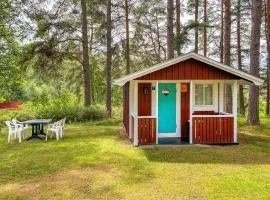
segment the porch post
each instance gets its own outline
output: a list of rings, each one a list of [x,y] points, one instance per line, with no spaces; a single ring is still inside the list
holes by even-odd
[[[238,85],[237,80],[235,80],[232,85],[232,93],[233,103],[232,107],[233,106],[232,108],[234,117],[234,143],[237,143],[238,142],[237,135],[237,105],[238,89]]]
[[[155,112],[156,116],[156,144],[158,144],[158,81],[156,81],[155,90],[156,94],[155,98],[156,96],[156,105],[155,103],[156,107],[156,114]]]
[[[219,83],[219,112],[223,112],[224,110],[224,80],[221,80]]]
[[[193,135],[192,130],[192,124],[193,126],[192,121],[193,105],[193,81],[190,81],[190,116],[189,120],[190,118],[189,123],[189,143],[191,144],[193,143],[192,138]]]
[[[132,136],[131,132],[132,134],[132,115],[130,114],[134,113],[134,81],[130,81],[129,90],[129,136],[130,140]]]
[[[135,117],[134,122],[134,146],[138,146],[138,81],[135,80],[134,83],[134,113]]]

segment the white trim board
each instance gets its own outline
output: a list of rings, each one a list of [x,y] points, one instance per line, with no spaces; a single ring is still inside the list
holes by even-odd
[[[122,86],[127,82],[135,79],[148,74],[162,69],[181,62],[192,58],[193,59],[200,61],[204,63],[212,66],[227,72],[237,76],[243,79],[253,83],[256,85],[262,85],[264,81],[263,80],[259,78],[244,72],[237,69],[221,63],[209,58],[203,56],[193,52],[192,52],[185,54],[174,59],[169,60],[163,63],[158,64],[151,67],[147,69],[140,71],[134,73],[115,80],[114,80],[113,84],[117,85]]]
[[[176,133],[158,133],[158,138],[168,138],[175,137],[179,138],[180,136]]]

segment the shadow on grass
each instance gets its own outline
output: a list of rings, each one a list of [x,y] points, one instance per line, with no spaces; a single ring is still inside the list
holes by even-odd
[[[270,164],[270,139],[257,136],[248,135],[244,134],[240,134],[239,141],[239,145],[218,146],[200,147],[194,147],[172,148],[161,148],[143,149],[143,151],[148,160],[152,162],[182,163],[197,164],[239,164],[243,165],[248,164]]]

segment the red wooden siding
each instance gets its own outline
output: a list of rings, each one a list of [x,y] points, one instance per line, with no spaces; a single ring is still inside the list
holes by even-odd
[[[188,121],[190,117],[190,88],[189,83],[181,83],[183,84],[187,84],[187,91],[183,91],[181,90],[181,124],[181,138],[185,139],[189,139],[189,125]]]
[[[139,83],[138,86],[138,116],[151,116],[151,83]],[[148,90],[148,93],[146,94],[144,93],[144,89]]]
[[[234,139],[234,125],[233,127],[234,122],[234,118],[232,117],[193,117],[193,126],[192,130],[193,134],[193,143],[198,144],[226,144],[233,143]]]
[[[123,124],[124,124],[127,135],[129,134],[129,84],[130,86],[129,82],[125,84],[123,88]]]
[[[240,78],[236,76],[222,70],[216,68],[212,66],[193,59],[190,59],[177,64],[176,64],[160,70],[154,72],[143,76],[136,79],[137,80],[223,80],[234,79],[238,79]]]
[[[139,145],[146,145],[155,144],[156,142],[156,118],[139,118],[138,121],[138,141]]]

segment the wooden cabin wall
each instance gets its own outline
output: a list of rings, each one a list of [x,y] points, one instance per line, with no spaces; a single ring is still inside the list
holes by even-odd
[[[235,79],[239,79],[238,77],[227,72],[201,62],[193,59],[190,59],[171,66],[154,72],[138,78],[135,80],[224,80]]]
[[[181,138],[184,139],[188,140],[189,138],[189,124],[188,122],[190,118],[190,84],[188,83],[182,83],[182,85],[186,84],[187,88],[187,90],[183,91],[181,88],[181,111],[180,109],[181,117]],[[182,86],[181,87],[182,89]]]
[[[129,87],[130,85],[128,81],[124,86],[123,89],[123,123],[126,130],[127,136],[129,132]]]
[[[152,99],[151,96],[152,90],[151,92],[152,86],[152,84],[150,83],[139,83],[138,86],[138,116],[151,116],[151,107],[152,102],[151,104]],[[143,91],[145,90],[149,91],[146,93]]]

